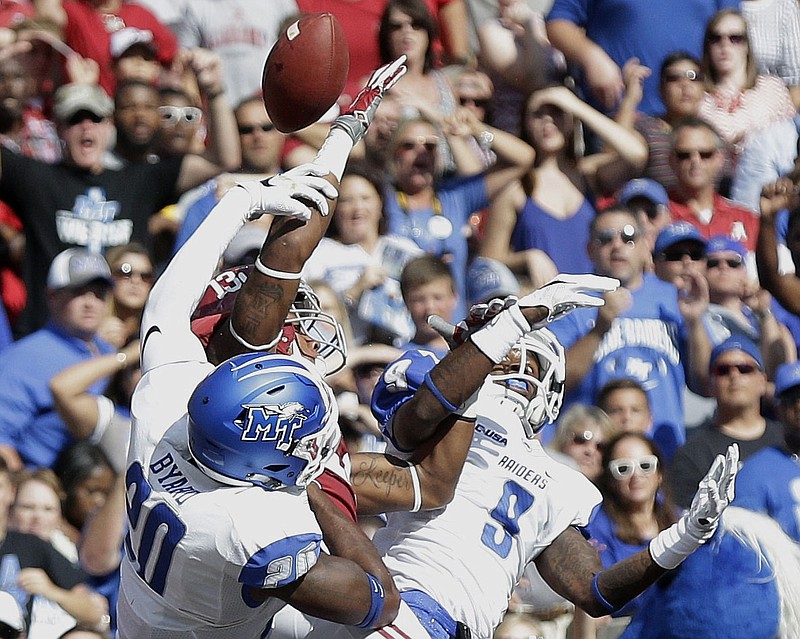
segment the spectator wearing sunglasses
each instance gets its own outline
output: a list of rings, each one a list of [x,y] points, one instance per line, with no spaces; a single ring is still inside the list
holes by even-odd
[[[713,461],[717,454],[723,453],[731,443],[738,443],[741,459],[746,460],[749,456],[766,447],[777,445],[782,441],[782,429],[779,423],[761,415],[761,402],[767,391],[767,377],[764,371],[764,362],[761,352],[755,343],[744,337],[731,337],[714,347],[710,360],[710,395],[716,399],[717,409],[712,417],[694,431],[685,444],[677,450],[670,464],[667,475],[672,495],[678,505],[683,508],[688,508],[698,484],[703,476],[705,466]]]
[[[683,394],[688,382],[693,389],[705,391],[711,345],[702,323],[708,302],[705,280],[699,274],[691,274],[680,295],[676,287],[644,271],[651,258],[646,245],[642,240],[637,215],[625,207],[615,206],[598,212],[590,227],[590,237],[587,248],[596,274],[617,278],[622,284],[618,290],[604,295],[606,303],[601,309],[583,309],[552,323],[552,329],[567,350],[566,405],[576,402],[592,404],[599,390],[610,380],[624,377],[636,380],[647,390],[654,422],[663,425],[664,433],[659,443],[667,458],[685,439]]]
[[[657,236],[653,250],[654,273],[660,279],[681,288],[689,282],[688,273],[695,272],[699,275],[705,277],[706,267],[706,251],[707,241],[695,226],[687,222],[673,222],[662,229]]]
[[[713,343],[717,344],[730,337],[744,336],[758,344],[764,356],[765,370],[769,379],[773,378],[779,364],[796,359],[797,350],[792,336],[787,327],[778,321],[772,307],[772,298],[766,290],[760,288],[757,281],[751,279],[744,268],[746,252],[741,243],[724,236],[715,236],[710,239],[707,246],[706,277],[709,288],[710,303],[705,322]]]
[[[648,146],[648,159],[641,176],[657,181],[669,191],[676,187],[676,176],[669,162],[672,128],[683,118],[697,116],[704,93],[704,78],[699,59],[687,51],[677,50],[668,54],[660,68],[658,89],[665,109],[654,116],[639,112],[645,78],[650,76],[650,70],[634,60],[628,61],[622,68],[625,92],[621,105],[614,117],[616,121],[627,128],[635,129],[642,135]]]
[[[602,471],[602,454],[607,442],[617,434],[618,429],[605,412],[598,407],[579,404],[575,404],[560,416],[554,438],[549,447],[553,451],[565,455],[567,464],[575,466],[588,478],[595,483]]]
[[[735,161],[753,135],[780,121],[785,123],[783,141],[776,139],[777,144],[796,145],[797,132],[792,123],[796,110],[787,86],[779,77],[759,73],[750,42],[747,21],[737,9],[727,8],[716,13],[707,24],[704,37],[702,62],[706,83],[706,93],[698,114],[713,125],[727,143],[733,146]]]
[[[597,549],[604,567],[608,567],[644,549],[660,530],[668,527],[678,520],[678,511],[665,492],[664,460],[658,447],[649,437],[640,433],[625,432],[618,435],[608,442],[602,457],[602,472],[597,483],[604,500],[587,527],[591,542]],[[577,609],[572,630],[587,628],[595,630],[610,622],[608,618],[594,619]],[[638,608],[641,598],[637,598],[612,615],[620,620],[612,622],[615,628],[623,628]],[[583,638],[595,634],[580,634]]]
[[[100,336],[118,348],[139,335],[141,317],[146,299],[155,280],[155,267],[147,249],[138,242],[110,248],[105,257],[111,270],[114,283],[109,302],[109,312],[99,330]]]
[[[758,218],[756,213],[733,202],[722,195],[717,188],[722,175],[725,162],[723,141],[713,126],[704,120],[696,118],[686,118],[673,129],[670,160],[677,176],[677,186],[670,193],[670,211],[672,220],[688,222],[697,227],[703,237],[707,239],[714,235],[725,235],[741,242],[749,252],[755,251],[758,229]],[[751,267],[751,274],[755,275],[755,269]]]
[[[522,137],[535,151],[534,163],[524,175],[494,201],[487,221],[482,255],[502,261],[514,271],[529,276],[533,286],[540,286],[559,273],[584,273],[591,271],[591,260],[585,249],[589,236],[589,224],[595,215],[595,200],[607,175],[615,175],[618,184],[636,175],[646,161],[647,149],[640,136],[622,127],[581,100],[565,86],[552,86],[533,93],[527,101],[523,112]],[[591,129],[608,145],[608,153],[578,157],[575,146],[575,128],[578,124]]]

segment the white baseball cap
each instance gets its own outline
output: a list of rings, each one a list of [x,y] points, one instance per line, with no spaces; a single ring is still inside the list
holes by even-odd
[[[71,287],[79,287],[97,280],[102,281],[110,286],[114,283],[110,269],[105,259],[100,255],[81,248],[71,248],[63,251],[56,256],[50,266],[47,281],[47,287],[52,290],[56,290]]]

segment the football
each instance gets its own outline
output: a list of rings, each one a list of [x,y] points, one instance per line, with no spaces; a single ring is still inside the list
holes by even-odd
[[[344,88],[349,68],[349,50],[343,29],[334,15],[326,12],[306,14],[290,24],[280,36],[270,52],[265,62],[262,79],[263,98],[267,112],[277,129],[285,133],[292,133],[317,121],[338,99]]]

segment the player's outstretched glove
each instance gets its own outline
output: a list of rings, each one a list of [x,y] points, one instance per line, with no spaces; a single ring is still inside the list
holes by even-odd
[[[446,340],[451,350],[466,341],[471,334],[493,319],[496,315],[517,303],[518,299],[515,295],[504,298],[494,298],[486,303],[476,304],[470,307],[467,317],[454,325],[438,315],[432,315],[427,318],[427,323]]]
[[[548,308],[548,314],[546,318],[530,326],[534,330],[542,327],[580,307],[596,307],[603,306],[604,302],[603,298],[590,293],[603,293],[615,290],[619,287],[620,282],[613,278],[588,274],[559,274],[540,288],[521,298],[518,303],[521,309],[539,306]]]
[[[407,71],[405,64],[406,56],[402,55],[394,61],[376,70],[350,105],[334,120],[332,127],[343,129],[349,134],[355,144],[362,139],[373,119],[376,111],[385,94]]]
[[[293,217],[305,220],[311,219],[313,212],[312,208],[317,209],[321,215],[327,216],[330,210],[327,200],[338,197],[338,189],[324,178],[330,172],[318,165],[307,163],[261,181],[250,181],[238,183],[251,197],[249,219],[255,219],[266,213],[279,216]]]
[[[729,446],[725,455],[717,455],[709,471],[701,481],[690,507],[676,524],[658,534],[649,545],[651,555],[654,561],[663,568],[672,569],[681,563],[684,559],[712,536],[717,529],[721,515],[734,498],[735,479],[739,468],[739,452],[738,445],[734,443]]]

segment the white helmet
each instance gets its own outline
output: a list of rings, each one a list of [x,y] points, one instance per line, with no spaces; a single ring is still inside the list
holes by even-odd
[[[514,410],[522,420],[526,436],[531,439],[546,423],[555,421],[560,411],[564,394],[564,384],[566,375],[564,350],[552,332],[543,328],[526,334],[511,351],[519,354],[519,363],[514,372],[491,375],[491,380],[504,389],[504,397],[514,404]],[[538,378],[529,373],[529,363],[531,359],[537,361],[539,372]]]

